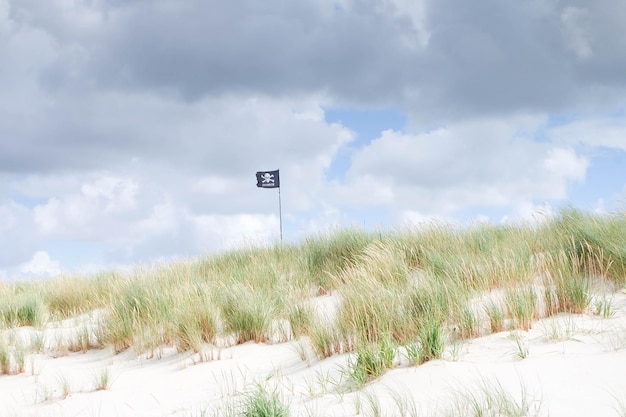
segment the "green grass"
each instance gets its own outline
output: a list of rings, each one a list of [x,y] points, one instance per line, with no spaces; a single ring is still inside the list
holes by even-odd
[[[243,417],[287,417],[290,415],[288,405],[283,404],[276,393],[270,392],[261,386],[258,386],[256,390],[245,395],[241,405],[241,410],[235,415]]]
[[[362,342],[357,345],[355,355],[348,363],[348,377],[357,388],[362,388],[367,382],[384,374],[386,370],[392,368],[398,352],[398,347],[389,334],[382,336],[379,343]]]
[[[493,333],[497,333],[505,330],[505,323],[506,315],[504,309],[501,304],[493,300],[486,303],[484,307],[485,312],[487,315],[489,320],[490,330]]]
[[[11,356],[9,352],[8,348],[1,338],[0,340],[0,375],[6,375],[11,373]]]
[[[307,274],[312,282],[316,287],[317,293],[324,294],[334,289],[338,284],[335,277],[353,263],[357,257],[361,255],[366,246],[374,239],[372,235],[360,229],[341,229],[332,234],[308,238],[302,246],[303,258],[306,263],[306,268]]]
[[[269,294],[250,285],[241,284],[224,287],[220,292],[220,299],[219,304],[226,331],[235,335],[238,343],[244,343],[248,341],[265,342],[271,338],[271,325],[274,319],[278,318],[278,314],[282,307],[280,299],[271,297],[274,294]]]
[[[489,381],[483,380],[474,385],[474,389],[465,389],[457,392],[452,400],[453,405],[443,415],[450,416],[483,417],[487,416],[512,417],[532,417],[542,415],[542,402],[541,398],[537,398],[521,384],[519,394],[511,392],[503,387],[499,381]]]
[[[111,386],[112,383],[111,374],[108,368],[104,368],[100,370],[93,373],[92,377],[94,390],[99,391],[108,390]]]
[[[534,320],[538,319],[539,315],[537,305],[537,296],[533,287],[514,287],[506,290],[505,297],[505,301],[509,315],[512,319],[513,325],[516,328],[526,330],[530,329]]]
[[[287,316],[291,329],[294,338],[309,334],[313,325],[314,319],[314,313],[312,309],[309,305],[304,305],[295,303],[287,307]]]
[[[327,358],[335,354],[339,354],[352,351],[354,346],[354,340],[348,337],[346,329],[341,327],[339,322],[318,318],[311,327],[309,335],[311,345],[317,357],[321,359]]]
[[[0,322],[6,327],[14,327],[29,326],[38,327],[42,326],[45,321],[46,315],[46,305],[43,298],[35,288],[31,293],[28,289],[17,286],[11,291],[7,291],[0,304]]]
[[[211,256],[152,267],[139,266],[132,271],[103,273],[92,277],[64,276],[44,282],[0,284],[0,328],[31,326],[40,329],[50,322],[96,311],[101,323],[94,334],[77,334],[76,350],[111,346],[118,352],[131,348],[140,354],[155,355],[166,345],[200,354],[213,345],[250,342],[269,343],[295,338],[310,343],[319,358],[350,352],[354,355],[368,346],[375,350],[389,341],[416,364],[441,357],[447,339],[457,331],[461,338],[474,338],[484,331],[498,332],[507,329],[529,329],[538,318],[563,312],[580,313],[592,310],[604,317],[611,316],[611,306],[593,293],[594,283],[603,283],[605,301],[609,288],[623,288],[626,283],[626,215],[622,213],[599,215],[568,209],[542,224],[476,225],[464,227],[437,223],[424,228],[369,232],[359,229],[344,229],[308,238],[299,243],[262,247],[248,247]],[[316,310],[313,298],[331,295],[338,298],[337,311],[330,314]],[[504,294],[484,305],[475,303],[487,294]],[[291,330],[277,336],[275,330],[286,322]],[[6,345],[7,353],[16,347]]]
[[[421,349],[421,360],[424,362],[436,359],[440,359],[444,351],[445,345],[445,336],[443,332],[442,325],[437,319],[431,319],[433,320],[428,320],[423,323],[418,334],[418,339]]]

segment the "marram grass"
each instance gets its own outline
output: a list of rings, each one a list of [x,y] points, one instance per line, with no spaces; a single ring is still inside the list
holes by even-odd
[[[491,332],[531,327],[538,318],[562,312],[579,313],[599,310],[592,301],[626,285],[626,213],[595,215],[568,209],[542,223],[500,225],[478,224],[465,227],[442,224],[372,233],[359,229],[344,229],[312,237],[298,244],[244,248],[202,258],[149,267],[139,267],[129,272],[103,273],[93,277],[67,276],[44,282],[0,284],[0,329],[31,326],[39,330],[49,322],[94,312],[100,321],[95,333],[98,347],[112,346],[119,352],[133,347],[138,353],[156,354],[164,345],[199,354],[208,346],[238,343],[274,343],[293,337],[309,342],[320,359],[337,353],[377,351],[382,342],[391,343],[401,352],[411,352],[415,363],[440,357],[444,344],[457,337],[468,338]],[[317,311],[316,297],[336,297],[336,312]],[[79,350],[92,348],[94,340],[83,340]],[[7,352],[14,352],[14,347],[1,340]],[[278,327],[284,331],[278,338],[275,332]],[[488,294],[500,296],[484,301]],[[600,287],[605,294],[593,293]]]

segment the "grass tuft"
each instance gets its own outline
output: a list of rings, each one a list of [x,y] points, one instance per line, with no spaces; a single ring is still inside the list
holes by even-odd
[[[276,393],[267,391],[264,387],[258,385],[255,391],[245,394],[243,401],[240,407],[240,412],[236,413],[237,416],[246,417],[288,417],[290,414],[287,405],[283,404]]]

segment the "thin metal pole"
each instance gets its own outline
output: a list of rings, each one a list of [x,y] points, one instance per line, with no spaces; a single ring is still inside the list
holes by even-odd
[[[282,211],[281,196],[280,187],[278,187],[279,205],[279,210],[280,228],[280,237],[281,243],[282,245],[283,237],[282,218]]]

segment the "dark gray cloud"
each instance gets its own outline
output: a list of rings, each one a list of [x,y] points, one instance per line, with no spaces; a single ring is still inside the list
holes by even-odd
[[[159,2],[157,6],[146,7],[141,3],[117,13],[107,42],[93,59],[94,73],[105,83],[123,88],[133,87],[172,90],[189,99],[228,92],[288,95],[328,89],[332,95],[344,96],[360,101],[364,98],[374,101],[400,92],[401,84],[389,83],[400,73],[409,73],[408,58],[400,39],[410,28],[409,20],[386,14],[373,7],[355,7],[348,12],[320,2],[296,2],[274,1],[261,3],[243,0],[234,2],[208,1],[187,2],[173,10],[169,2]]]
[[[590,101],[606,100],[604,104],[613,105],[622,99],[626,82],[626,66],[623,41],[626,30],[615,16],[623,16],[626,9],[624,4],[616,2],[531,1],[527,2],[500,1],[459,2],[444,0],[429,3],[430,40],[423,61],[427,66],[416,80],[410,83],[416,91],[416,112],[423,111],[426,116],[438,119],[481,114],[504,114],[523,111],[548,111],[565,112],[576,111],[589,105]]]
[[[376,1],[350,6],[348,10],[329,2],[308,1],[292,2],[277,0],[260,3],[251,0],[174,2],[167,0],[123,2],[93,2],[69,13],[58,5],[25,0],[11,3],[12,16],[18,24],[42,29],[51,35],[59,45],[72,45],[85,54],[73,63],[83,65],[77,77],[102,88],[160,90],[164,93],[178,94],[185,99],[195,99],[210,94],[234,93],[290,94],[329,89],[331,93],[358,99],[378,100],[384,90],[386,98],[400,93],[401,84],[388,82],[404,72],[402,79],[406,79],[410,71],[406,44],[399,41],[414,29],[406,15],[390,13]],[[68,88],[68,84],[76,81],[57,62],[46,67],[43,76],[47,89]]]
[[[522,2],[486,0],[471,3],[448,0],[426,1],[424,18],[418,23],[399,1],[334,2],[273,0],[261,3],[250,0],[173,2],[169,0],[83,3],[68,11],[57,3],[25,0],[10,3],[13,19],[20,25],[42,30],[50,35],[60,55],[41,69],[39,82],[50,91],[84,88],[126,91],[141,90],[187,100],[228,93],[288,95],[325,91],[334,102],[372,106],[403,102],[405,106],[441,120],[455,116],[525,110],[567,110],[592,93],[615,99],[622,97],[626,74],[625,16],[626,8],[621,2],[543,1]]]

